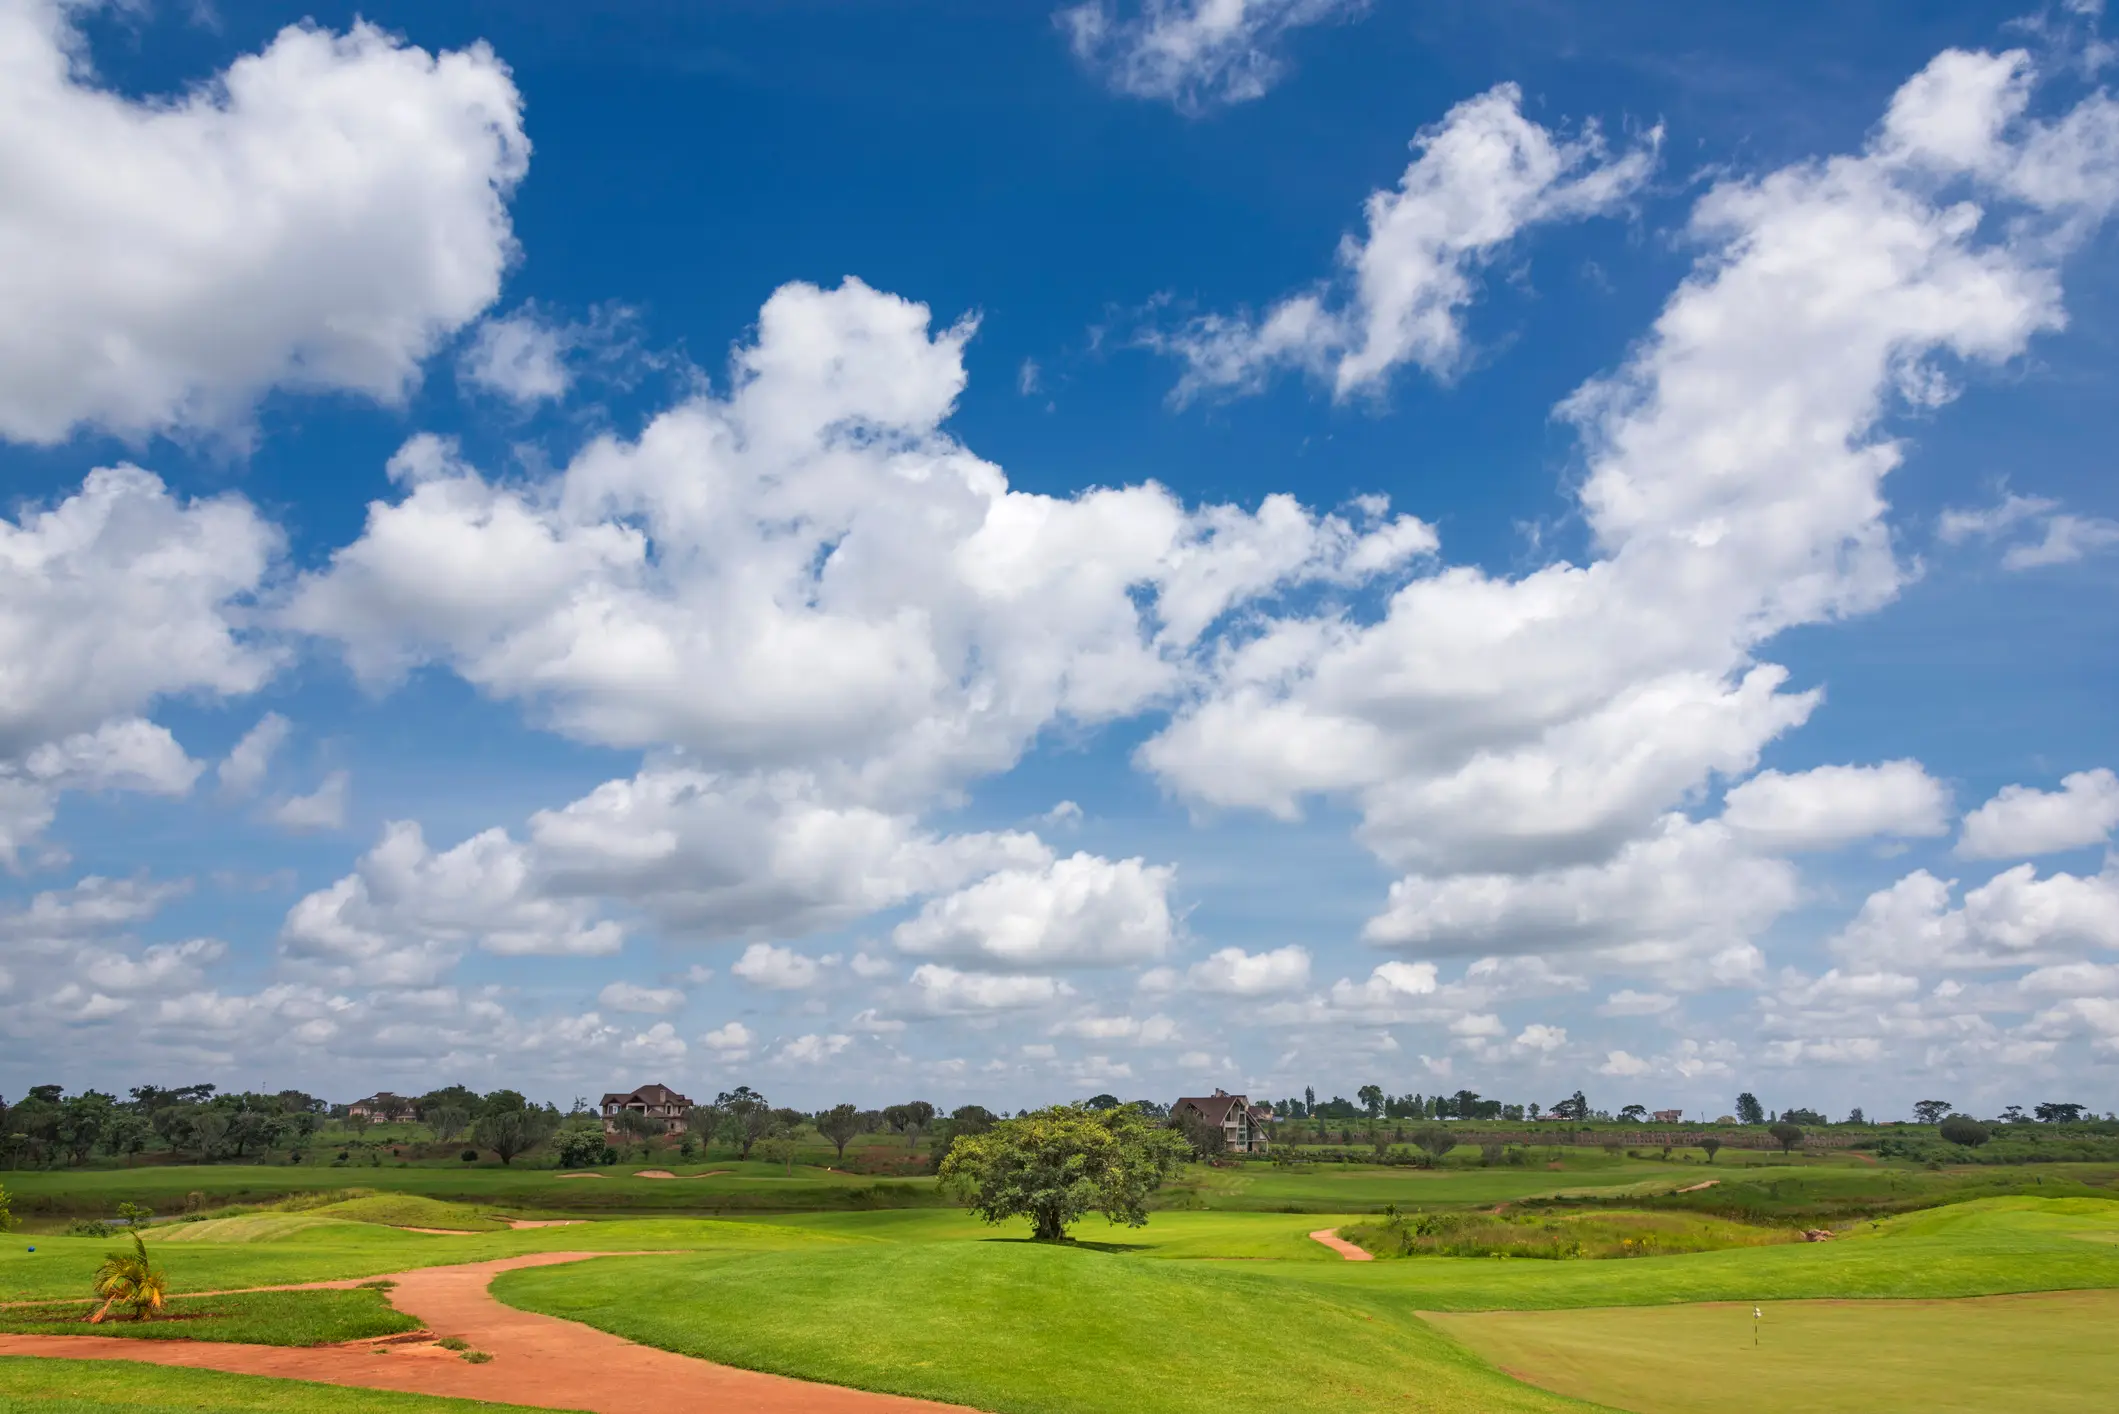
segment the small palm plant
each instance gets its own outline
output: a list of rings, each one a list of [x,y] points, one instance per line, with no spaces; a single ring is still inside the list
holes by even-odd
[[[91,1323],[101,1323],[114,1305],[130,1306],[135,1320],[141,1320],[162,1307],[167,1295],[167,1276],[151,1263],[141,1238],[137,1232],[132,1234],[133,1253],[116,1252],[108,1254],[94,1277],[94,1292],[104,1303],[91,1317]]]

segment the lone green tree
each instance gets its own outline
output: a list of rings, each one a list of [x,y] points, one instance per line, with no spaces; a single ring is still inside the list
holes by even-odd
[[[1031,1219],[1035,1241],[1062,1241],[1069,1226],[1088,1212],[1099,1211],[1113,1224],[1145,1225],[1145,1201],[1189,1155],[1192,1148],[1179,1133],[1153,1125],[1131,1105],[1097,1113],[1077,1104],[1045,1108],[1015,1119],[1000,1120],[984,1133],[962,1137],[953,1145],[939,1170],[942,1182],[965,1197],[971,1210],[992,1224],[1023,1216]]]
[[[1766,1114],[1763,1106],[1751,1092],[1744,1092],[1736,1098],[1736,1117],[1739,1123],[1746,1125],[1759,1125],[1765,1122]]]
[[[1421,1127],[1412,1133],[1411,1142],[1435,1161],[1440,1161],[1457,1146],[1459,1135],[1447,1127],[1439,1124]]]
[[[473,1140],[480,1146],[490,1150],[506,1165],[511,1165],[513,1158],[535,1148],[549,1138],[558,1125],[556,1113],[523,1102],[518,1094],[497,1091],[488,1111],[477,1120],[472,1131]]]
[[[1706,1155],[1708,1163],[1712,1164],[1718,1151],[1723,1145],[1719,1138],[1709,1135],[1701,1140],[1700,1146]]]
[[[1940,1137],[1947,1142],[1967,1147],[1977,1147],[1987,1142],[1989,1134],[1987,1127],[1965,1115],[1952,1115],[1942,1120],[1939,1129]]]
[[[1768,1133],[1779,1143],[1784,1153],[1790,1152],[1804,1140],[1804,1130],[1797,1125],[1784,1121],[1779,1121],[1770,1126]]]
[[[838,1158],[843,1161],[845,1146],[862,1131],[861,1112],[852,1103],[843,1103],[817,1113],[812,1120],[819,1133],[835,1146]]]

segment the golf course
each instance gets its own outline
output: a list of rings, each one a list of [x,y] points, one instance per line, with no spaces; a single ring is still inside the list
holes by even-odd
[[[1027,1221],[987,1222],[932,1177],[869,1181],[819,1166],[723,1162],[649,1171],[385,1168],[349,1175],[232,1164],[9,1174],[16,1210],[126,1203],[192,1210],[137,1231],[168,1292],[150,1319],[88,1322],[98,1269],[131,1235],[69,1236],[54,1217],[25,1223],[0,1258],[0,1408],[416,1411],[514,1406],[625,1411],[683,1401],[756,1410],[964,1408],[1032,1414],[1302,1407],[1321,1411],[1622,1409],[1648,1414],[1789,1408],[2073,1411],[2107,1408],[2119,1368],[2108,1334],[2119,1311],[2119,1202],[2111,1164],[1965,1169],[1896,1166],[1853,1155],[1699,1161],[1590,1153],[1517,1167],[1479,1167],[1468,1153],[1427,1169],[1346,1164],[1187,1164],[1172,1173],[1136,1226],[1081,1215],[1062,1241],[1033,1241]]]

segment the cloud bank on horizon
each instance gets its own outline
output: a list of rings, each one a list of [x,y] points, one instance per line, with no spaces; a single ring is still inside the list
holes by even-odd
[[[0,301],[0,437],[48,456],[125,446],[0,522],[0,850],[19,896],[0,913],[0,1007],[21,1068],[359,1076],[362,1087],[445,1072],[567,1093],[647,1073],[708,1089],[746,1076],[822,1100],[833,1086],[1032,1096],[1215,1083],[1271,1094],[1396,1074],[1394,1087],[1656,1085],[1701,1107],[1760,1073],[1831,1091],[1849,1070],[2051,1085],[2119,1056],[2119,934],[2119,780],[2094,760],[1961,800],[1960,774],[1899,752],[1788,770],[1764,762],[1830,710],[1828,690],[1775,656],[1794,633],[1844,632],[1885,612],[1925,573],[1891,495],[1921,470],[1908,419],[1945,427],[1968,384],[2026,364],[2068,325],[2067,262],[2099,240],[2119,194],[2119,103],[2029,50],[1946,49],[1904,80],[1860,143],[1755,172],[1725,164],[1686,190],[1674,235],[1691,264],[1620,357],[1549,410],[1580,451],[1569,494],[1581,550],[1505,569],[1452,551],[1450,524],[1396,485],[1321,506],[1291,487],[1243,501],[1186,492],[1187,472],[1034,491],[954,429],[981,326],[861,279],[780,282],[718,370],[661,405],[486,466],[433,409],[443,373],[520,411],[587,398],[568,366],[592,325],[500,303],[525,249],[509,205],[533,168],[518,79],[486,45],[433,54],[379,28],[291,27],[176,103],[138,99],[93,81],[72,5],[0,0]],[[1165,328],[1146,342],[1177,367],[1172,416],[1270,393],[1279,373],[1389,420],[1393,390],[1497,375],[1467,361],[1484,292],[1550,229],[1638,216],[1681,134],[1544,123],[1507,81],[1438,107],[1310,288]],[[623,768],[582,792],[457,829],[398,814],[352,826],[366,788],[273,690],[337,673],[340,693],[414,733],[413,685],[446,679],[481,710]],[[1223,824],[1330,837],[1381,873],[1375,894],[1236,947],[1194,917],[1215,884],[1156,849],[1084,844],[1079,804],[1002,821],[966,806],[1065,752],[1099,751],[1210,843]],[[1065,44],[1112,90],[1201,113],[1261,98],[1288,75],[1287,36],[1363,17],[1360,4],[1155,0],[1062,11]],[[135,798],[305,836],[300,893],[252,935],[162,936],[200,885],[157,864],[79,873],[68,809]],[[186,446],[257,455],[286,400],[332,399],[408,420],[380,493],[320,548],[242,482],[156,470]],[[1938,521],[1939,546],[1992,548],[2012,576],[2089,562],[2119,541],[2106,520],[2008,491]],[[1833,899],[1836,867],[1928,851],[1862,899]],[[175,707],[236,722],[225,754],[185,743]]]

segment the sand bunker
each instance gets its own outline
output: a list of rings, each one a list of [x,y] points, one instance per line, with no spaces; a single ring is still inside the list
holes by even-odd
[[[673,1179],[677,1176],[670,1171],[658,1169],[636,1171],[632,1176],[637,1178],[658,1179]]]
[[[1675,1189],[1675,1193],[1688,1193],[1700,1191],[1716,1186],[1721,1182],[1717,1179],[1710,1179],[1692,1185]]]
[[[561,1179],[599,1179],[606,1176],[595,1172],[575,1172],[555,1175]]]
[[[516,1230],[533,1229],[582,1224],[588,1220],[538,1220],[516,1219],[509,1221],[509,1228]]]

